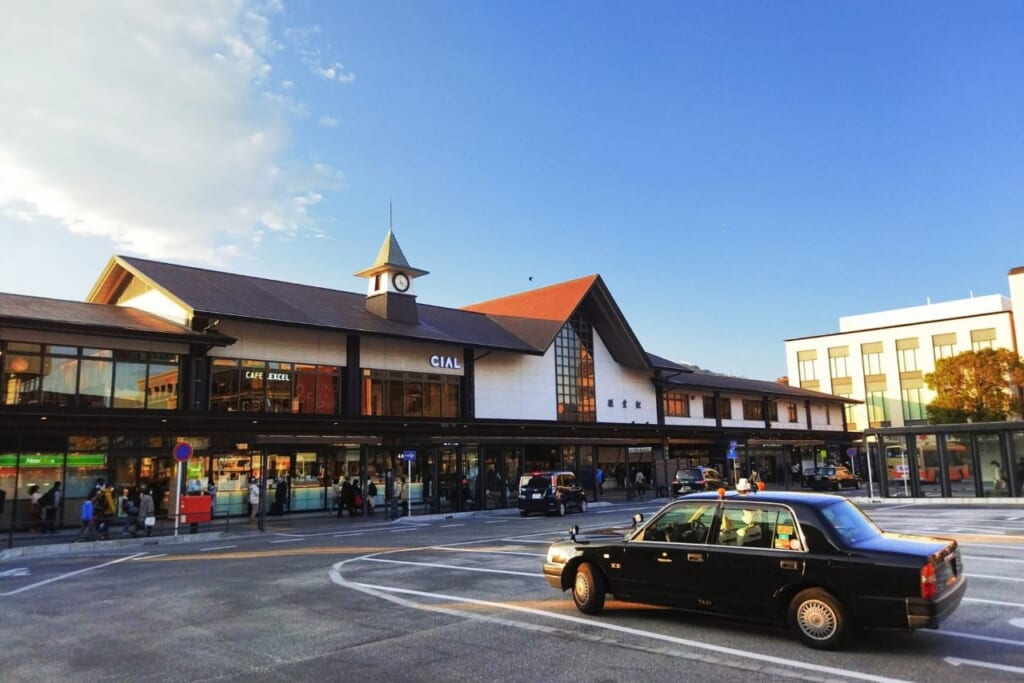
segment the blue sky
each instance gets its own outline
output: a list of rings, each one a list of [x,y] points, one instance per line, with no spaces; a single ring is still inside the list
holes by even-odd
[[[836,331],[839,316],[1007,291],[1007,270],[1024,264],[1024,122],[1024,3],[778,2],[286,2],[74,3],[42,1],[6,7],[0,48],[0,291],[82,300],[112,254],[134,255],[352,291],[366,289],[353,273],[371,264],[387,232],[389,202],[394,204],[394,232],[412,265],[431,272],[415,283],[419,302],[455,307],[595,273],[601,275],[645,348],[655,354],[731,374],[770,380],[786,373],[783,339]]]

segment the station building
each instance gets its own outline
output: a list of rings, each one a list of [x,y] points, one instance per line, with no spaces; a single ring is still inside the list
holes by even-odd
[[[768,480],[782,479],[804,450],[838,453],[860,438],[845,422],[847,398],[785,384],[714,374],[646,352],[598,274],[455,309],[418,302],[415,282],[428,271],[411,266],[390,230],[374,262],[358,274],[368,281],[363,294],[121,256],[113,256],[83,303],[0,293],[0,488],[8,498],[0,519],[3,528],[25,528],[28,486],[65,482],[64,524],[77,524],[78,504],[100,476],[124,489],[144,483],[155,487],[160,511],[174,511],[179,492],[175,445],[189,443],[193,456],[184,463],[182,481],[216,484],[215,515],[245,514],[249,482],[260,482],[265,498],[288,512],[323,510],[330,507],[334,480],[376,481],[379,505],[392,478],[409,475],[412,513],[515,507],[520,475],[541,469],[569,469],[599,498],[596,470],[605,472],[605,492],[638,470],[662,488],[678,467],[716,465],[730,478],[755,465]]]

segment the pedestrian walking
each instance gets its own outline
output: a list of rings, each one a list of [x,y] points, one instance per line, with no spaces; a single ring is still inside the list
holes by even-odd
[[[145,530],[144,532],[146,537],[151,536],[152,531],[155,526],[156,518],[156,508],[154,500],[150,492],[149,487],[143,486],[140,495],[137,519],[141,519]]]
[[[375,483],[371,480],[368,485],[367,490],[367,508],[369,516],[374,514],[376,496],[378,492]]]
[[[211,519],[216,515],[216,505],[217,487],[212,477],[209,477],[206,492],[210,496],[211,514]]]
[[[56,521],[58,514],[58,509],[61,503],[62,498],[61,481],[55,481],[50,488],[41,497],[39,502],[43,512],[44,520],[44,531],[47,533],[56,533]]]
[[[31,484],[28,489],[29,495],[29,507],[30,533],[40,533],[42,529],[42,509],[39,502],[42,494],[39,491],[39,486],[35,484]]]
[[[80,519],[81,525],[79,534],[74,540],[75,542],[96,540],[96,529],[94,511],[94,499],[96,495],[94,490],[83,502],[80,513]]]
[[[260,487],[257,479],[253,479],[249,486],[249,493],[248,500],[250,508],[250,519],[255,520],[259,511],[260,501]]]
[[[638,494],[640,499],[642,500],[646,491],[646,478],[642,470],[637,469],[635,478],[635,482]]]

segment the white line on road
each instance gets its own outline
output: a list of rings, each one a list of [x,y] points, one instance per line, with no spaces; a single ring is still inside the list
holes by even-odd
[[[964,555],[963,559],[982,561],[1004,562],[1024,564],[1024,559],[1012,559],[989,556],[971,555]]]
[[[933,635],[941,635],[974,640],[1024,647],[1024,641],[1007,639],[1003,638],[954,631],[921,629],[921,633],[927,633]]]
[[[357,559],[370,562],[417,566],[476,572],[508,575],[523,576],[535,578],[543,578],[539,572],[516,572],[516,571],[469,567],[436,563],[408,561],[394,560],[384,558],[372,557],[362,557]]]
[[[422,604],[390,594],[396,594],[466,603],[527,614],[664,642],[689,648],[714,652],[732,657],[753,660],[760,664],[769,663],[789,670],[798,669],[878,683],[903,683],[903,679],[899,679],[846,669],[831,667],[706,643],[575,616],[528,607],[519,604],[494,602],[447,594],[426,592],[348,581],[341,574],[340,570],[348,561],[374,559],[363,557],[343,561],[334,565],[329,572],[332,581],[341,586],[350,588],[415,609],[437,611],[475,619],[486,618],[478,614],[430,605]]]
[[[947,657],[943,660],[954,666],[967,665],[1014,673],[1024,674],[1024,668],[998,664],[987,662],[951,657]]]
[[[17,594],[39,587],[75,576],[90,571],[126,561],[147,554],[145,553],[138,553],[101,564],[85,568],[57,576],[4,593],[0,593],[0,596],[9,596]]]
[[[967,575],[973,579],[985,579],[1006,581],[1017,582],[1024,582],[1024,578],[1019,578],[977,574],[971,573]]]
[[[503,519],[500,519],[496,520],[490,520],[483,522],[486,524],[503,524],[508,522],[510,520]]]
[[[466,525],[462,523],[457,523],[459,524],[452,524],[440,525],[440,528],[446,528],[461,527]]]
[[[203,548],[199,548],[200,552],[207,552],[217,550],[229,549],[239,547],[236,543],[235,545],[230,545],[211,547]]]
[[[546,554],[540,553],[530,553],[484,549],[466,548],[461,548],[446,546],[433,546],[428,549],[446,552],[460,552],[478,554],[488,554],[509,555],[529,557],[533,558],[542,557],[546,557]]]
[[[1024,603],[1011,603],[1003,601],[977,598],[964,597],[962,602],[971,602],[997,605],[1011,607],[1019,607],[1024,608]]]
[[[302,541],[307,539],[304,538],[293,538],[289,539],[286,539],[270,541],[271,544],[289,543],[293,542],[297,542]]]

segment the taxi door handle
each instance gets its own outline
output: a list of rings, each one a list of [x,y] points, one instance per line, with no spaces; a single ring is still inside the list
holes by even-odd
[[[797,570],[798,568],[798,562],[794,560],[780,560],[780,566],[782,569]]]
[[[704,554],[700,553],[687,553],[687,560],[690,562],[695,562],[700,563],[704,562]]]

